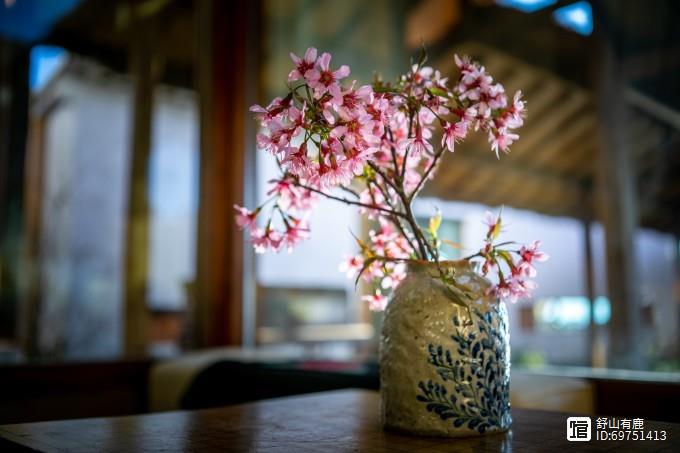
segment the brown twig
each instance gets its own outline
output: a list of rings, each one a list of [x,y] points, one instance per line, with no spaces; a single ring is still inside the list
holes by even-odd
[[[405,217],[404,213],[383,208],[379,206],[373,206],[345,198],[336,196],[329,194],[317,189],[302,184],[297,181],[293,181],[293,184],[299,187],[333,200],[341,202],[346,204],[353,205],[366,208],[367,209],[375,210],[387,213],[387,214]]]

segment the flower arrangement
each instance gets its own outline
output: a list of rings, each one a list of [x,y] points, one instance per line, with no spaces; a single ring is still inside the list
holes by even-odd
[[[384,310],[390,293],[405,276],[407,262],[413,260],[440,261],[442,244],[452,244],[438,235],[442,215],[435,213],[426,229],[417,223],[411,206],[426,182],[433,177],[441,159],[472,131],[487,133],[491,149],[499,158],[499,152],[509,153],[509,146],[519,137],[514,131],[523,125],[525,104],[519,91],[509,100],[502,85],[495,82],[483,67],[466,57],[454,57],[461,74],[452,84],[437,71],[425,65],[426,54],[394,83],[385,83],[377,76],[372,85],[342,84],[351,72],[346,64],[332,70],[330,53],[318,54],[316,48],[309,48],[302,57],[290,53],[295,68],[288,74],[288,92],[283,98],[277,97],[265,107],[254,105],[251,109],[264,131],[257,135],[257,145],[275,158],[280,169],[280,178],[270,181],[269,199],[253,210],[235,205],[237,225],[249,231],[256,252],[289,250],[309,236],[308,214],[320,196],[353,206],[377,224],[366,242],[357,238],[360,252],[343,263],[341,269],[372,284],[374,293],[364,297],[372,310]],[[512,302],[529,295],[536,284],[530,279],[536,275],[534,263],[548,258],[539,248],[540,242],[518,247],[514,242],[496,243],[502,227],[502,217],[487,213],[486,223],[488,228],[484,244],[480,251],[468,257],[483,276],[494,274],[498,279],[488,291],[496,298]],[[441,138],[435,142],[437,125]]]

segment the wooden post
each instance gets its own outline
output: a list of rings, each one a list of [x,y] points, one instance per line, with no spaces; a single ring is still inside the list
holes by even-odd
[[[586,355],[588,363],[591,367],[604,367],[606,363],[606,359],[602,344],[603,340],[600,329],[595,322],[595,302],[596,298],[592,238],[593,208],[593,182],[591,178],[586,178],[581,182],[582,196],[582,201],[580,204],[581,218],[583,230],[584,272],[586,287],[586,294],[589,304],[589,322],[587,336],[587,346]]]
[[[595,322],[595,302],[597,296],[595,290],[593,257],[592,250],[592,240],[591,236],[592,230],[592,219],[583,219],[584,243],[584,249],[586,285],[586,291],[589,302],[590,321],[588,328],[588,337],[587,348],[588,364],[594,368],[602,368],[606,366],[606,352],[604,349],[604,339],[600,327]]]
[[[146,355],[149,336],[149,313],[147,301],[150,244],[149,240],[150,214],[148,182],[152,119],[154,79],[153,54],[153,19],[141,21],[135,20],[132,26],[130,53],[130,67],[133,79],[133,119],[131,137],[130,171],[125,252],[125,353],[129,356]]]
[[[24,176],[28,119],[29,93],[28,79],[29,69],[29,48],[25,46],[0,39],[0,336],[7,338],[26,337],[21,328],[19,306],[21,299],[25,272],[24,263],[22,258],[24,241]]]
[[[643,367],[639,342],[640,336],[638,280],[635,270],[634,234],[638,223],[636,181],[630,146],[626,139],[627,107],[624,100],[625,82],[614,48],[613,38],[606,34],[606,30],[600,31],[599,38],[601,49],[598,83],[599,110],[601,123],[598,171],[599,215],[605,230],[607,285],[612,314],[609,326],[607,367],[637,369]]]
[[[46,121],[51,110],[57,104],[52,104],[49,108],[31,115],[26,157],[25,186],[25,205],[24,214],[26,246],[24,251],[26,263],[26,288],[19,312],[19,326],[21,330],[20,336],[24,352],[30,357],[39,355],[39,322],[41,309],[42,289],[42,253],[41,248],[42,220],[42,210],[44,183],[44,136]]]
[[[249,31],[258,2],[199,0],[197,4],[197,85],[200,102],[200,195],[198,220],[196,296],[193,314],[194,346],[241,345],[244,337],[243,321],[252,311],[244,312],[244,293],[253,295],[244,285],[244,237],[234,223],[234,204],[243,204],[245,196],[246,174],[248,184],[254,191],[253,164],[252,154],[255,150],[250,137],[254,135],[253,123],[249,118],[248,106],[253,103],[254,80],[251,60],[258,57],[256,52],[249,52],[257,33]]]
[[[586,293],[589,303],[589,308],[588,343],[588,362],[590,366],[594,366],[594,349],[596,334],[596,327],[594,317],[595,312],[594,307],[595,296],[594,285],[593,265],[592,258],[591,223],[590,219],[583,219],[583,226],[584,254],[584,266],[586,281]]]

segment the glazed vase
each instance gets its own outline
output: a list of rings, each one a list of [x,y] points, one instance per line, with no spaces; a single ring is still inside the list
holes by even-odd
[[[460,437],[507,431],[511,423],[509,398],[510,352],[506,305],[484,294],[492,283],[474,272],[469,262],[465,260],[441,262],[438,267],[434,262],[409,262],[407,276],[394,291],[385,312],[380,348],[381,417],[384,428],[413,434],[431,436]]]

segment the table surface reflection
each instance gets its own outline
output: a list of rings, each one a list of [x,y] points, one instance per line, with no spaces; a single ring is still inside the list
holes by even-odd
[[[509,433],[459,439],[413,437],[381,430],[379,422],[379,396],[377,392],[358,390],[343,390],[269,400],[247,404],[206,410],[169,412],[135,416],[84,419],[9,425],[0,426],[0,450],[22,450],[85,452],[96,451],[244,451],[307,452],[361,451],[374,452],[502,452],[615,451],[680,451],[680,425],[645,421],[645,430],[666,430],[666,441],[608,441],[570,442],[566,441],[566,419],[569,414],[513,408],[513,426]]]

